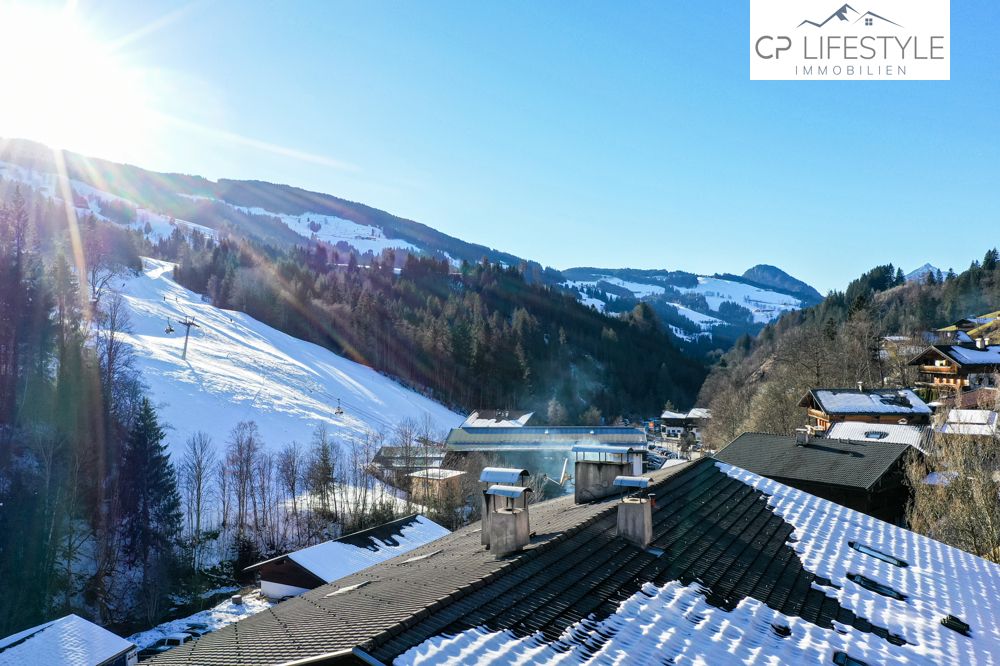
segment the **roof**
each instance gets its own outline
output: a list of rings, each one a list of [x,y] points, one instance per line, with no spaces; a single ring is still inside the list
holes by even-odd
[[[0,640],[0,666],[27,666],[31,664],[59,664],[69,666],[95,666],[136,648],[132,643],[105,629],[74,614],[66,616],[23,631]]]
[[[935,354],[950,360],[963,367],[978,367],[990,369],[1000,368],[1000,345],[990,345],[982,349],[961,345],[933,345],[922,352],[909,362],[909,365],[921,365],[920,361],[928,354]]]
[[[812,438],[806,445],[799,445],[794,437],[757,433],[745,433],[714,455],[716,459],[769,478],[827,484],[867,490],[876,484],[905,453],[910,445],[904,443],[880,441],[849,441],[824,438]]]
[[[1000,650],[1000,570],[998,566],[916,534],[709,458],[654,475],[653,547],[643,550],[617,537],[617,497],[580,506],[565,497],[531,506],[531,523],[536,535],[524,552],[497,560],[481,547],[477,523],[395,559],[277,605],[270,610],[153,658],[152,664],[274,664],[356,649],[370,663],[400,664],[481,663],[828,663],[836,649],[873,663],[988,663]],[[969,638],[939,624],[949,612],[973,626]],[[874,580],[914,598],[907,602],[881,595],[870,583]],[[851,545],[877,549],[912,565],[901,568]]]
[[[465,474],[465,471],[437,468],[439,469],[429,469],[416,471],[407,475],[408,477],[421,478],[440,480],[454,478]]]
[[[951,409],[948,414],[946,422],[938,428],[938,432],[943,434],[965,436],[978,436],[987,437],[995,435],[998,430],[998,413],[990,410],[964,409]]]
[[[514,410],[476,410],[470,414],[462,425],[470,427],[522,427],[530,420],[534,412]]]
[[[266,564],[285,559],[290,560],[324,581],[332,582],[378,563],[400,555],[448,534],[449,531],[424,516],[415,514],[374,528],[357,532],[350,535],[318,544],[252,565],[247,570],[257,569]]]
[[[904,415],[929,415],[932,409],[910,389],[873,389],[869,390],[849,389],[811,389],[799,404],[804,407],[809,405],[810,398],[817,408],[828,414],[848,415],[859,414]]]
[[[711,411],[706,408],[694,408],[686,412],[677,412],[669,410],[665,410],[661,415],[660,419],[683,420],[690,420],[707,419],[711,418]]]
[[[833,439],[900,443],[921,448],[929,429],[924,425],[896,424],[876,424],[848,421],[833,423],[823,436],[828,439]]]
[[[470,451],[481,450],[529,450],[552,449],[569,451],[576,444],[646,445],[646,434],[639,428],[612,426],[551,426],[547,427],[528,426],[517,428],[478,428],[464,427],[452,429],[445,443],[449,449]]]

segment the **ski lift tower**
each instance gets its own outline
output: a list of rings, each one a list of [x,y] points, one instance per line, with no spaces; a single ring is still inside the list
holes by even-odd
[[[178,323],[186,328],[184,344],[182,354],[182,359],[186,360],[186,355],[191,327],[199,327],[193,318],[189,317]]]

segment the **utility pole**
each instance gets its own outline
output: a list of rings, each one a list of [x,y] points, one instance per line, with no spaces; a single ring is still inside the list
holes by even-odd
[[[190,334],[191,327],[200,327],[196,323],[193,318],[188,318],[178,323],[186,328],[184,344],[182,354],[182,359],[186,360],[186,354],[188,346],[188,342]]]

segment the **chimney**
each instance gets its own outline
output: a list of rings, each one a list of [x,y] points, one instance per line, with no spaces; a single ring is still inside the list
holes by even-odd
[[[614,480],[618,477],[641,473],[644,448],[598,444],[577,444],[571,449],[576,456],[574,475],[575,485],[575,503],[579,504],[594,501],[615,494]]]
[[[980,350],[984,350],[986,346],[984,337],[979,337],[977,338],[976,339],[976,348]]]
[[[811,438],[811,434],[808,428],[800,428],[796,430],[796,446],[804,446],[809,443]]]
[[[857,388],[859,392],[863,392],[864,390],[864,384],[862,381],[858,381],[857,384]]]
[[[642,477],[630,476],[617,476],[612,484],[623,492],[622,499],[618,506],[617,523],[617,535],[643,549],[647,548],[652,540],[652,508],[655,497],[651,495],[641,496],[648,488],[651,479]],[[623,494],[630,489],[633,495],[626,496]]]
[[[527,493],[532,492],[529,488],[505,485],[493,485],[485,493],[488,498],[489,518],[489,548],[497,559],[521,550],[530,542],[530,534],[527,503]]]
[[[491,512],[490,495],[487,494],[490,484],[496,484],[526,487],[530,475],[528,471],[523,469],[492,467],[487,467],[482,470],[479,481],[483,486],[482,515],[481,544],[490,547],[490,522]],[[521,508],[527,509],[527,495],[523,495]]]

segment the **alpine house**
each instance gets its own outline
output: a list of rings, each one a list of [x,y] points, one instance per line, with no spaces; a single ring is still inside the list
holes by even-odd
[[[498,498],[485,535],[479,522],[402,555],[284,602],[264,612],[154,658],[156,665],[275,664],[730,664],[988,664],[1000,653],[1000,567],[935,541],[711,458],[652,473],[649,478],[617,477],[610,494],[585,504],[566,497],[531,505],[511,499],[520,488],[498,485],[484,492]],[[625,499],[618,490],[638,491]]]

